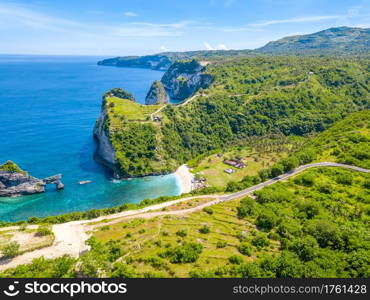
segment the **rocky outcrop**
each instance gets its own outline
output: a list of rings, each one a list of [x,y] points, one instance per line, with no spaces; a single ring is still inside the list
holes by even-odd
[[[50,184],[55,184],[57,189],[58,190],[63,189],[64,185],[61,181],[62,175],[60,174],[42,179],[35,178],[29,175],[25,172],[20,169],[16,171],[10,170],[0,171],[0,197],[13,197],[25,195],[30,195],[45,192],[45,185]]]
[[[146,105],[165,104],[169,103],[169,97],[163,85],[160,81],[156,80],[157,81],[154,81],[146,97],[145,102]]]
[[[164,85],[165,89],[171,98],[179,100],[183,100],[193,95],[197,91],[201,88],[207,88],[212,82],[214,78],[210,75],[205,73],[205,68],[200,63],[195,60],[184,62],[175,62],[164,75],[161,80],[162,84]]]
[[[97,147],[94,156],[95,160],[100,163],[116,172],[116,168],[115,151],[110,140],[108,130],[105,125],[107,116],[107,112],[104,106],[102,112],[100,116],[97,120],[94,129],[94,136],[97,143]]]

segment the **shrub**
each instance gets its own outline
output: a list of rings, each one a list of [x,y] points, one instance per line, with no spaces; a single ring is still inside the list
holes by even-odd
[[[227,242],[225,241],[218,241],[216,244],[216,248],[225,248],[227,246]]]
[[[41,236],[45,236],[50,235],[53,233],[51,229],[51,226],[50,225],[42,224],[44,225],[40,225],[37,230],[37,235]]]
[[[199,230],[200,233],[204,234],[208,234],[210,232],[210,228],[206,225],[203,225]]]
[[[252,248],[249,243],[245,242],[243,242],[239,244],[238,249],[239,252],[244,255],[249,256],[252,254]]]
[[[203,211],[210,215],[214,214],[213,213],[213,209],[209,207],[205,207],[204,206]]]
[[[265,235],[260,234],[253,238],[252,243],[258,249],[260,249],[269,245],[269,242]]]
[[[19,254],[19,250],[20,246],[19,243],[14,241],[15,242],[11,242],[3,247],[2,252],[3,256],[5,257],[9,257],[9,258],[17,256]]]
[[[270,210],[264,210],[266,211],[262,211],[258,216],[256,221],[256,225],[260,227],[265,230],[270,230],[277,225],[278,217]]]
[[[176,235],[182,237],[186,237],[187,235],[187,231],[184,229],[180,229],[182,230],[178,230],[176,233]]]
[[[228,259],[231,264],[233,264],[240,265],[243,261],[243,260],[240,256],[236,255],[233,255],[228,258]]]
[[[251,216],[256,214],[257,212],[257,205],[256,201],[249,197],[245,197],[240,201],[240,205],[237,209],[237,214],[239,218],[244,218],[247,216]]]
[[[336,178],[336,182],[339,184],[346,185],[352,185],[353,179],[351,175],[349,174],[345,174],[341,175]]]
[[[191,263],[196,261],[201,253],[203,249],[202,245],[198,243],[190,242],[192,243],[186,243],[181,246],[179,246],[169,249],[165,252],[160,255],[163,257],[168,257],[171,263]]]

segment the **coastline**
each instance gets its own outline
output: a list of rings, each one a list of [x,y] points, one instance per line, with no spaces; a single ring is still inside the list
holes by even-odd
[[[180,183],[181,190],[181,194],[188,193],[192,191],[193,189],[192,180],[193,182],[194,175],[190,172],[188,167],[184,164],[178,168],[174,174],[176,175]]]

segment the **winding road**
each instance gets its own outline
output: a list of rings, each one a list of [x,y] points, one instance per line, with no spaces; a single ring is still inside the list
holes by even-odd
[[[337,167],[349,169],[369,174],[370,170],[354,166],[344,164],[329,162],[320,162],[311,164],[303,165],[289,172],[283,174],[277,177],[235,193],[227,195],[209,195],[189,197],[150,206],[137,210],[124,211],[119,213],[100,217],[90,220],[73,221],[66,223],[53,225],[52,229],[55,236],[55,241],[51,246],[25,253],[10,260],[4,260],[0,261],[0,270],[16,267],[17,265],[29,263],[35,258],[43,256],[46,258],[55,258],[67,254],[73,257],[77,257],[83,252],[89,249],[85,242],[89,236],[91,231],[99,227],[123,221],[123,220],[135,218],[151,218],[166,215],[181,215],[188,214],[219,203],[236,199],[250,194],[265,187],[286,179],[310,168],[321,167]],[[213,200],[188,209],[169,211],[157,211],[175,204],[193,199],[198,199],[200,198],[215,198]],[[0,231],[8,230],[15,227],[9,227],[1,228]],[[101,223],[96,223],[105,220]]]

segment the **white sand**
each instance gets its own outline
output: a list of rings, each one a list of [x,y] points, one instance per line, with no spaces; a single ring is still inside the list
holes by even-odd
[[[192,182],[194,175],[190,172],[188,167],[184,164],[185,165],[182,165],[176,170],[175,175],[177,175],[180,181],[181,189],[181,193],[187,193],[191,192],[192,188]]]

